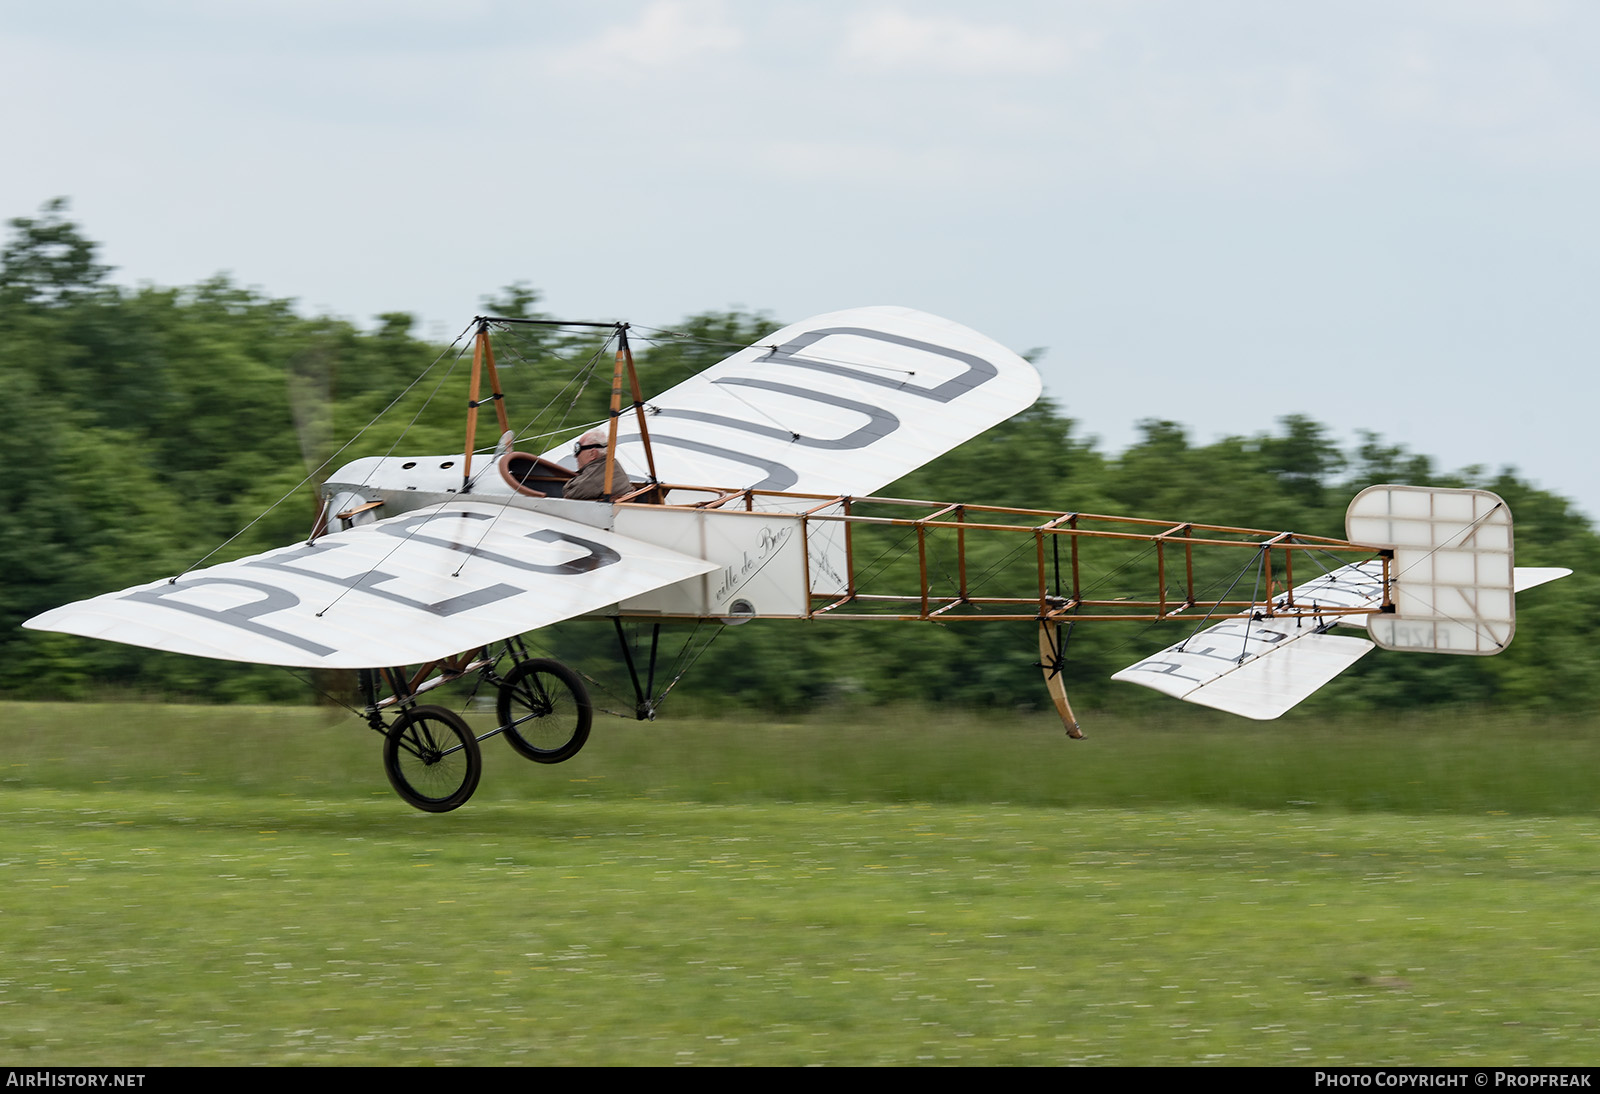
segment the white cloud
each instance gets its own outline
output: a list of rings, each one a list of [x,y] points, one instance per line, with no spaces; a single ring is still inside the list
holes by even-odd
[[[1092,35],[1072,44],[1056,36],[1031,33],[1008,25],[984,25],[948,16],[921,16],[893,10],[881,10],[852,17],[841,50],[841,59],[855,66],[966,75],[1029,74],[1052,71],[1066,63],[1073,55],[1098,43]]]
[[[681,68],[739,48],[745,39],[741,31],[725,18],[720,4],[710,0],[656,0],[645,7],[633,21],[609,27],[591,39],[564,50],[555,57],[552,67],[560,75],[604,73],[623,76],[637,71]]]

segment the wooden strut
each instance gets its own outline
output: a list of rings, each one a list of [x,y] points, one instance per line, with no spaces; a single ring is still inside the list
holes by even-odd
[[[643,503],[659,502],[661,498],[645,412],[645,406],[627,335],[628,323],[617,324],[619,343],[615,358],[609,413],[609,426],[604,477],[605,493],[609,496],[616,460],[616,451],[620,419],[624,412],[622,406],[624,377],[626,377],[633,400],[632,404],[644,449],[650,486],[644,490],[627,493],[627,500]]]
[[[655,502],[660,502],[657,473],[646,418],[643,396],[627,337],[627,327],[624,323],[620,331],[621,349],[626,361],[626,369],[633,399],[633,405],[647,464],[648,479],[655,493],[648,500]]]
[[[461,493],[470,492],[471,472],[482,373],[486,365],[492,392],[490,399],[494,402],[502,437],[510,428],[494,360],[487,321],[480,321],[475,339],[467,411],[462,488]]]

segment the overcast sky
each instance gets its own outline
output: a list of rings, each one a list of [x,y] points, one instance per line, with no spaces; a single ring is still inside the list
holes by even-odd
[[[743,306],[788,321],[848,306],[903,303],[965,323],[1021,351],[1043,346],[1046,391],[1112,451],[1129,443],[1142,417],[1183,421],[1198,441],[1270,429],[1280,415],[1305,412],[1349,438],[1365,427],[1451,466],[1508,464],[1600,516],[1595,355],[1600,258],[1600,4],[1530,0],[1299,4],[1218,0],[944,3],[664,0],[552,3],[458,0],[0,1],[0,217],[27,215],[60,194],[125,283],[191,284],[222,271],[271,295],[365,323],[378,311],[413,311],[423,334],[452,337],[500,285],[530,281],[558,316],[667,325],[692,312]]]

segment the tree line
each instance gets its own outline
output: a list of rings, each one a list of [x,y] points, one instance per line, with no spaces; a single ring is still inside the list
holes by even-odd
[[[0,401],[9,416],[0,439],[0,691],[15,697],[102,698],[128,694],[221,701],[306,701],[313,693],[305,678],[277,669],[196,659],[18,628],[21,621],[50,607],[180,571],[209,556],[211,563],[290,543],[310,528],[318,466],[391,451],[418,454],[459,451],[467,377],[460,353],[417,336],[410,314],[382,314],[370,329],[296,308],[220,277],[182,288],[117,286],[62,200],[13,221],[0,260]],[[1137,442],[1118,454],[1104,451],[1048,399],[885,489],[885,495],[1092,513],[1122,513],[1341,537],[1348,499],[1372,482],[1486,487],[1506,498],[1515,517],[1519,565],[1570,565],[1576,576],[1519,598],[1517,636],[1508,653],[1492,658],[1372,654],[1306,705],[1313,713],[1457,702],[1578,710],[1600,698],[1600,536],[1567,500],[1529,485],[1513,471],[1451,470],[1370,433],[1346,451],[1321,424],[1299,415],[1205,444],[1171,421],[1142,421]],[[1046,704],[1032,625],[755,621],[722,634],[708,628],[690,638],[690,654],[709,642],[674,694],[773,710],[914,700],[1011,708]],[[509,406],[539,413],[513,422],[523,438],[604,418],[610,366],[601,335],[523,326],[500,353]],[[1173,710],[1170,700],[1107,679],[1112,672],[1188,633],[1177,625],[1082,625],[1069,645],[1069,693],[1086,710]],[[711,312],[688,317],[669,334],[645,332],[637,358],[645,393],[663,390],[782,325],[761,313]],[[632,708],[610,625],[579,621],[532,635],[535,644],[576,663],[611,688],[599,701]],[[484,298],[488,313],[537,319],[539,293],[519,283]],[[907,573],[906,545],[884,540],[887,571]]]

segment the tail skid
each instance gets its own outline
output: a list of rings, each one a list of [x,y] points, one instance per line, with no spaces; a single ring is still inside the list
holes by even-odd
[[[1043,620],[1040,624],[1039,646],[1040,650],[1040,666],[1044,672],[1047,688],[1057,711],[1062,720],[1068,737],[1075,739],[1083,739],[1084,735],[1072,710],[1065,692],[1064,670],[1065,666],[1065,652],[1058,624],[1050,620]]]

